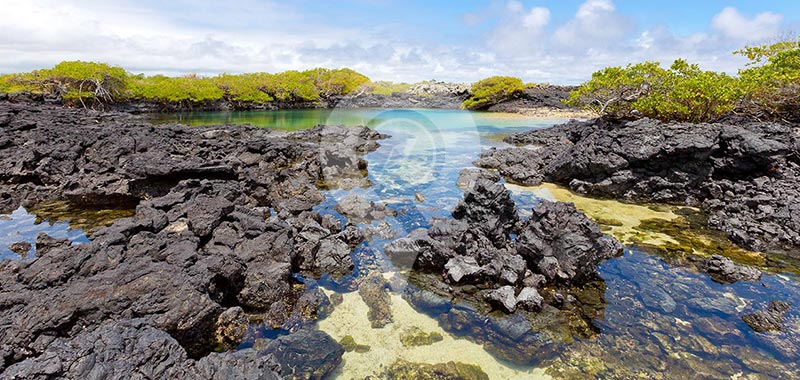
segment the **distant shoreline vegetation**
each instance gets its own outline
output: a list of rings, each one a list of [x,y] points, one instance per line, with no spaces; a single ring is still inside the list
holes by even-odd
[[[634,117],[649,117],[666,121],[707,122],[733,112],[744,113],[761,118],[800,121],[800,39],[744,48],[734,53],[749,58],[749,63],[735,76],[703,70],[679,58],[666,70],[657,62],[648,62],[600,70],[563,100],[566,105],[617,118]],[[120,67],[101,63],[77,61],[65,61],[52,68],[0,76],[0,93],[30,93],[59,98],[68,106],[92,107],[141,101],[164,105],[187,106],[224,101],[236,109],[256,108],[266,105],[312,105],[337,98],[369,94],[385,96],[404,94],[431,96],[435,94],[413,94],[414,84],[372,81],[366,76],[350,69],[316,69],[275,73],[220,74],[209,78],[193,74],[178,77],[134,75]],[[463,97],[462,109],[483,110],[504,101],[522,97],[525,90],[536,86],[514,77],[494,76],[474,83],[467,94],[453,95]]]

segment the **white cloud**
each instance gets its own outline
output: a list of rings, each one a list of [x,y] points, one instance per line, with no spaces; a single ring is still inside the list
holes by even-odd
[[[716,30],[728,37],[743,41],[757,41],[778,36],[783,19],[783,16],[772,12],[763,12],[750,19],[743,15],[735,7],[726,7],[712,19],[711,26]]]
[[[524,16],[523,21],[523,26],[529,30],[540,31],[549,24],[550,20],[550,12],[548,8],[540,7],[534,7]]]
[[[323,15],[310,15],[302,8],[294,8],[276,0],[243,0],[234,6],[223,2],[136,0],[109,2],[101,0],[1,0],[5,20],[0,25],[0,73],[48,67],[60,61],[75,59],[102,61],[123,66],[134,72],[169,74],[236,72],[299,70],[314,67],[351,67],[375,79],[414,81],[429,79],[468,81],[499,74],[521,76],[525,81],[572,84],[584,81],[595,71],[605,66],[652,60],[668,63],[679,56],[700,64],[703,68],[734,72],[742,63],[729,52],[742,46],[744,37],[756,39],[768,37],[782,26],[782,15],[764,13],[747,18],[731,7],[724,9],[709,22],[709,30],[680,36],[662,25],[636,29],[633,17],[619,12],[611,0],[587,0],[578,7],[570,19],[557,24],[547,7],[529,7],[516,0],[494,0],[486,7],[464,17],[464,23],[472,33],[470,37],[442,42],[407,38],[401,23],[358,28],[342,23],[326,23]]]
[[[617,41],[627,36],[633,29],[633,23],[626,17],[618,13],[613,3],[609,0],[587,0],[579,6],[574,18],[556,30],[553,37],[555,43],[566,49],[583,49],[591,47],[600,47]]]

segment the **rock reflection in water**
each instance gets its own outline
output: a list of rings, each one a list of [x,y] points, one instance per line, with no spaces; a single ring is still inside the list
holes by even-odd
[[[60,239],[67,239],[77,243],[88,242],[87,232],[99,227],[109,225],[119,218],[131,216],[134,210],[98,210],[77,208],[66,202],[50,202],[37,205],[27,210],[21,207],[8,215],[0,215],[0,259],[7,259],[18,260],[32,257],[36,240],[39,233],[45,233],[52,237]],[[32,245],[26,252],[19,249],[15,252],[8,248],[22,242]]]

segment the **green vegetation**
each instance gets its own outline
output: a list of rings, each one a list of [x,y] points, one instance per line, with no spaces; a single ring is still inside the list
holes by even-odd
[[[610,67],[594,73],[591,79],[572,92],[566,104],[580,107],[602,114],[617,117],[644,116],[669,121],[706,122],[737,109],[758,116],[762,115],[800,121],[800,41],[790,41],[742,49],[736,53],[751,59],[747,68],[740,71],[738,78],[721,73],[701,70],[697,65],[678,59],[667,69],[662,68],[658,62],[648,62],[622,67]]]
[[[697,66],[680,59],[675,61],[669,69],[662,68],[659,63],[649,62],[623,67],[613,67],[604,69],[593,74],[592,79],[572,92],[566,104],[617,117],[627,117],[637,114],[663,120],[700,122],[707,121],[733,110],[743,95],[740,84],[736,79],[725,74],[702,70]]]
[[[472,97],[463,102],[462,106],[467,109],[474,110],[486,109],[490,106],[519,95],[524,91],[525,87],[521,79],[507,76],[496,76],[484,79],[473,84],[471,89]]]
[[[37,70],[29,73],[12,74],[0,76],[0,92],[26,92],[60,97],[69,105],[94,106],[136,100],[150,101],[162,104],[192,104],[224,100],[241,107],[278,101],[289,102],[314,102],[365,91],[372,84],[368,77],[349,69],[330,69],[320,68],[304,71],[290,71],[274,74],[267,73],[223,74],[212,77],[204,77],[194,74],[178,77],[133,75],[118,67],[100,63],[76,61],[61,62],[52,69]],[[391,83],[383,82],[379,88],[397,88]]]
[[[771,44],[745,48],[735,53],[747,57],[750,61],[746,68],[740,71],[740,79],[747,90],[744,106],[752,112],[760,112],[772,117],[782,118],[793,121],[800,121],[800,39],[790,41],[785,41]]]
[[[405,83],[397,83],[386,81],[380,81],[376,82],[372,82],[366,85],[365,86],[365,91],[371,93],[380,95],[389,96],[395,94],[403,93],[407,92],[411,88],[411,84]]]

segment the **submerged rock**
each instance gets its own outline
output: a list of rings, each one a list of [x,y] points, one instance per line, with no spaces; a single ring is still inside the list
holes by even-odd
[[[396,211],[389,209],[382,205],[368,201],[355,194],[348,194],[339,200],[335,208],[336,211],[356,222],[369,222],[386,218],[388,216],[392,216],[396,215]]]
[[[775,331],[783,331],[786,320],[785,314],[789,312],[791,308],[789,304],[783,301],[771,301],[768,308],[745,315],[741,318],[755,331],[761,333]]]
[[[271,342],[262,352],[272,355],[281,367],[281,375],[282,379],[301,380],[323,380],[340,365],[345,349],[327,334],[319,331],[306,329],[286,336],[282,336]]]
[[[430,345],[443,340],[444,338],[442,334],[438,332],[426,332],[416,326],[404,332],[399,336],[403,346],[410,347],[423,346]]]
[[[362,298],[369,308],[368,317],[373,328],[382,328],[393,321],[391,302],[390,298],[387,292],[388,283],[381,274],[376,272],[369,275],[359,286],[358,291]]]
[[[11,251],[19,255],[23,258],[27,258],[27,257],[29,253],[32,248],[31,244],[27,242],[17,242],[12,244],[7,248]]]
[[[389,379],[406,380],[488,380],[489,376],[479,367],[475,365],[456,362],[450,362],[438,364],[427,364],[415,363],[399,360],[393,364],[384,372],[384,376]]]
[[[717,282],[724,283],[732,283],[740,281],[757,281],[762,277],[762,272],[756,268],[736,265],[731,259],[718,255],[714,255],[710,258],[703,261],[700,267],[710,274],[712,279]]]

